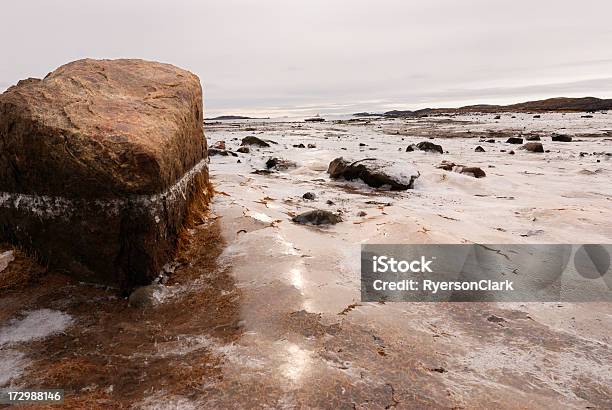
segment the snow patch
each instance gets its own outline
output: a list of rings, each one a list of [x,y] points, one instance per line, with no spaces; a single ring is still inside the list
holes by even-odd
[[[0,329],[0,347],[16,343],[25,342],[42,339],[55,334],[62,332],[74,322],[71,316],[60,311],[45,309],[39,310],[31,311],[26,313],[25,317],[19,320],[13,319],[5,326]]]

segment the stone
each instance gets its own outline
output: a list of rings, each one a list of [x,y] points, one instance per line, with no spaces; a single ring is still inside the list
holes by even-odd
[[[510,155],[515,155],[515,152],[512,150],[511,150],[507,153]]]
[[[226,150],[226,146],[225,141],[221,140],[220,140],[211,145],[210,147],[212,150],[212,148],[220,150]]]
[[[412,189],[414,186],[414,182],[421,174],[411,166],[402,164],[395,164],[390,162],[372,158],[368,158],[356,161],[350,161],[340,157],[335,159],[330,163],[327,171],[332,179],[337,179],[342,178],[349,181],[357,179],[360,179],[368,185],[375,188],[388,187],[392,190],[401,190]]]
[[[128,298],[129,306],[142,309],[145,308],[150,308],[160,304],[168,293],[166,287],[160,284],[153,284],[151,285],[143,286],[136,289],[132,292]]]
[[[482,146],[478,146],[475,148],[475,152],[485,152],[484,148]]]
[[[189,72],[170,65],[140,60],[100,60],[84,59],[64,65],[41,79],[23,80],[0,95],[0,238],[22,246],[50,266],[67,272],[80,280],[105,284],[125,290],[150,283],[174,255],[185,217],[192,206],[204,206],[210,193],[208,177],[207,146],[203,131],[202,89],[198,77]]]
[[[316,145],[314,144],[309,144],[308,143],[307,148],[311,149],[316,148]]]
[[[437,152],[441,154],[443,153],[443,149],[441,145],[435,144],[429,141],[424,141],[417,144],[416,143],[416,148],[422,151],[433,152]]]
[[[232,156],[237,157],[237,154],[231,151],[226,150],[222,149],[210,148],[208,150],[208,155],[211,156]]]
[[[241,153],[250,153],[250,148],[247,146],[240,146],[236,151],[236,152]]]
[[[314,193],[310,192],[307,192],[303,194],[302,198],[308,200],[315,200],[316,196]]]
[[[451,171],[472,176],[476,178],[481,178],[486,177],[486,173],[482,169],[478,167],[468,166],[456,164],[452,162],[447,161],[443,161],[437,168],[442,169],[447,171]]]
[[[293,147],[296,148],[306,148],[306,146],[302,143],[298,144],[294,144]]]
[[[266,167],[269,171],[269,169],[274,169],[280,171],[285,170],[296,167],[297,164],[295,162],[278,158],[274,157],[270,157],[266,162]]]
[[[545,152],[544,151],[543,146],[540,142],[529,142],[524,145],[521,148],[530,152],[541,153]]]
[[[506,142],[506,143],[515,144],[523,144],[523,138],[519,137],[510,137]]]
[[[557,142],[570,142],[572,141],[572,137],[568,135],[556,134],[552,136],[552,141]]]
[[[292,221],[299,224],[310,225],[333,225],[343,221],[340,216],[328,211],[322,210],[312,210],[293,217]]]
[[[497,141],[494,139],[488,139],[484,142],[490,143],[494,143]]]
[[[248,136],[243,138],[241,142],[241,146],[254,145],[254,146],[263,147],[270,147],[269,143],[257,137],[253,136]]]
[[[530,135],[532,136],[527,136],[524,138],[528,141],[540,141],[540,137],[536,135]]]

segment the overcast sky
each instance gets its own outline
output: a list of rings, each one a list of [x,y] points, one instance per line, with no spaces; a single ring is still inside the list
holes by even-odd
[[[196,73],[204,86],[206,115],[228,114],[267,115],[333,113],[460,105],[470,103],[508,103],[554,96],[583,96],[612,97],[612,0],[368,0],[47,0],[0,0],[1,23],[0,91],[25,77],[41,77],[61,64],[84,57],[101,58],[135,57],[172,63]]]

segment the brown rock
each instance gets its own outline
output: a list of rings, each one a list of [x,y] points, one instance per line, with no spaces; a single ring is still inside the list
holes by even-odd
[[[244,138],[243,137],[241,144],[243,146],[249,145],[253,145],[261,147],[270,147],[269,143],[257,137],[253,136],[248,136]]]
[[[447,161],[443,161],[437,168],[442,169],[447,171],[451,171],[472,176],[476,178],[481,178],[486,177],[486,173],[481,168],[477,167],[473,167],[462,165],[456,164],[452,162]]]
[[[32,250],[50,265],[63,269],[84,280],[109,284],[126,289],[149,283],[173,255],[185,215],[192,202],[208,196],[207,144],[203,132],[202,90],[197,76],[171,65],[137,60],[94,60],[86,59],[64,65],[40,80],[21,81],[0,96],[0,236]]]
[[[537,142],[529,142],[524,145],[521,148],[531,152],[539,153],[543,153],[544,151],[543,146],[541,143]]]
[[[360,179],[368,185],[375,188],[388,187],[392,190],[401,190],[412,189],[414,186],[414,181],[421,175],[418,171],[408,164],[395,164],[373,158],[368,158],[357,161],[349,161],[341,157],[335,159],[330,163],[327,171],[332,179],[342,178],[348,180]]]
[[[510,137],[506,142],[506,143],[515,144],[523,144],[523,139],[519,137]]]
[[[552,136],[552,141],[557,142],[570,142],[572,141],[572,137],[568,135],[557,134]]]

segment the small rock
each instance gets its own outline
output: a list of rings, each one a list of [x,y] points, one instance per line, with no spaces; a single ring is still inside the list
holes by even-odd
[[[266,161],[266,165],[267,169],[271,169],[273,168],[277,170],[286,170],[288,169],[296,166],[296,163],[292,162],[292,161],[271,157]]]
[[[494,143],[497,141],[494,139],[488,139],[484,142],[490,143]]]
[[[359,143],[360,148],[361,147],[364,147],[368,145],[364,143]]]
[[[542,153],[544,152],[543,145],[539,142],[529,142],[524,145],[520,148],[532,152],[538,153]]]
[[[541,115],[534,115],[533,118],[541,118]]]
[[[512,150],[507,153],[510,155],[515,155],[515,152]]]
[[[532,136],[527,136],[524,138],[528,141],[539,141],[541,140],[539,136],[535,135],[530,135]]]
[[[424,141],[417,144],[416,143],[416,148],[417,148],[422,151],[433,152],[437,152],[441,154],[443,153],[443,149],[441,145],[438,145],[428,141]]]
[[[336,204],[332,201],[330,200],[329,199],[328,201],[327,199],[326,204],[332,206]]]
[[[335,214],[328,211],[322,210],[312,210],[293,217],[292,221],[299,224],[310,225],[333,225],[338,223],[342,221],[341,217]]]
[[[240,146],[236,151],[240,153],[246,153],[244,154],[250,153],[250,148],[247,146]]]
[[[158,284],[154,284],[146,286],[140,287],[133,291],[130,295],[128,299],[129,304],[131,307],[142,308],[147,308],[152,307],[160,303],[163,299],[167,291],[166,287],[162,285]]]
[[[302,143],[298,144],[294,144],[293,147],[296,148],[306,148],[306,146]]]
[[[248,136],[244,138],[243,137],[241,144],[243,146],[249,145],[253,145],[261,147],[270,147],[269,143],[257,137],[253,136]]]
[[[1,272],[6,269],[11,262],[15,260],[14,253],[12,250],[11,250],[1,253],[0,254],[0,272]]]
[[[484,148],[480,146],[478,146],[475,148],[475,152],[485,152]]]
[[[310,192],[307,192],[303,194],[302,198],[308,200],[315,200],[316,196],[314,193]]]
[[[221,140],[222,141],[218,141],[211,145],[213,146],[209,147],[215,149],[220,150],[225,150],[226,148],[225,141]]]
[[[457,164],[447,161],[443,161],[437,168],[449,171],[457,172],[458,173],[470,175],[476,178],[481,178],[486,177],[486,173],[481,168],[477,167],[471,167]]]
[[[311,149],[316,148],[316,145],[314,144],[309,144],[308,143],[307,148]]]
[[[237,154],[231,151],[218,149],[214,148],[209,148],[208,153],[209,156],[232,156],[236,157],[238,155]]]
[[[365,211],[362,211],[358,212],[357,216],[359,217],[363,217],[367,216],[367,213]]]
[[[523,144],[523,138],[517,137],[510,137],[506,142],[506,143],[515,144]]]
[[[498,120],[502,118],[501,117],[500,115],[496,115],[494,118],[494,120]]]
[[[572,137],[568,135],[557,134],[552,136],[552,141],[557,142],[570,142],[572,141]]]

